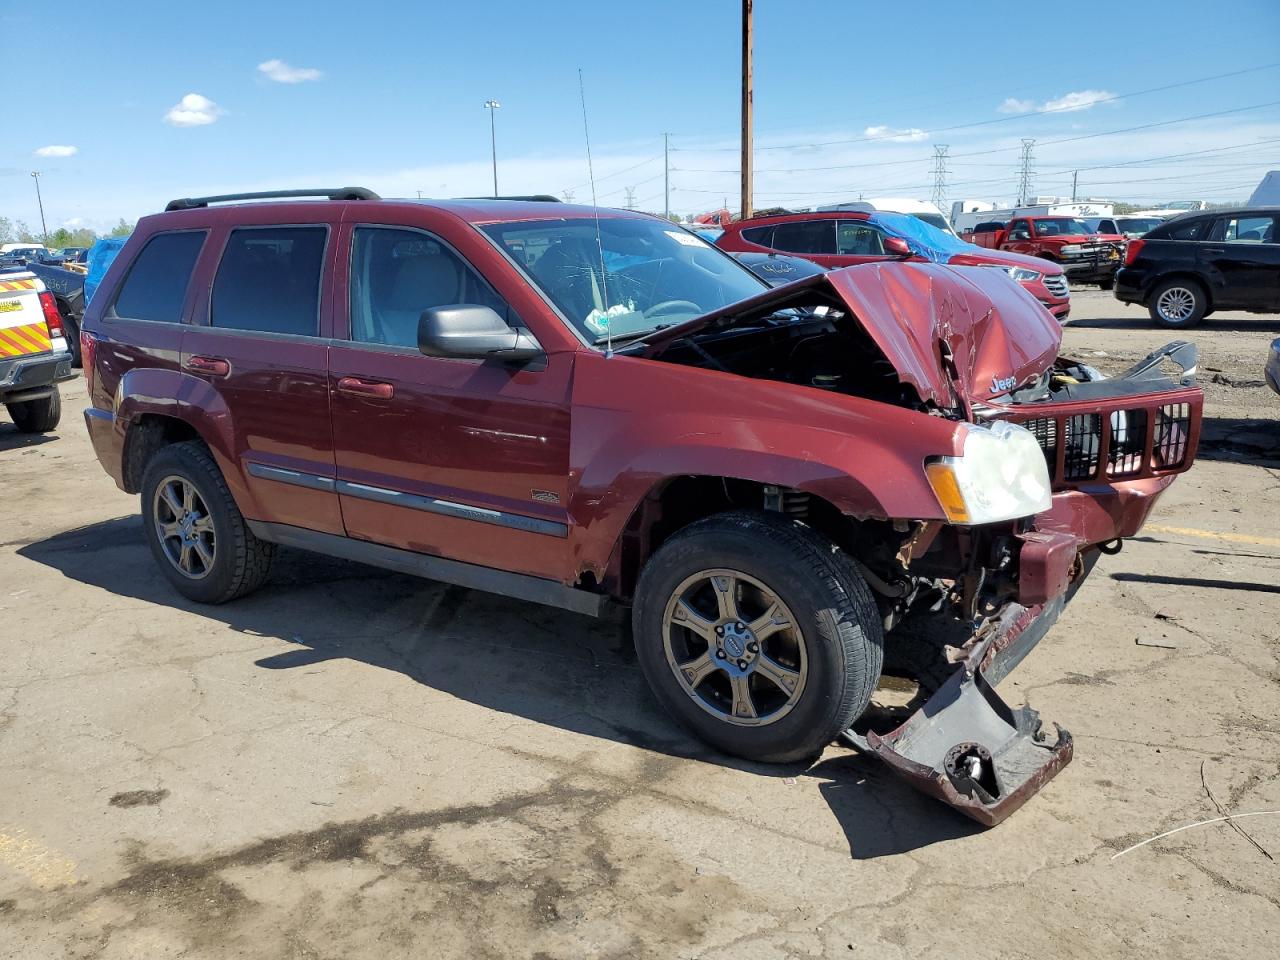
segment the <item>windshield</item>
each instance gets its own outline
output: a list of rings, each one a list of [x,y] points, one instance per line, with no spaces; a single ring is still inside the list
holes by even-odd
[[[1034,221],[1037,235],[1042,236],[1091,234],[1095,232],[1082,220],[1074,218],[1054,218],[1052,219],[1038,219]]]
[[[1134,236],[1144,234],[1163,222],[1160,218],[1121,218],[1116,221],[1118,228],[1127,235]]]
[[[954,236],[954,231],[948,222],[942,215],[933,213],[915,213],[910,216],[939,230]]]
[[[534,283],[589,342],[600,343],[609,337],[628,337],[672,325],[761,293],[768,285],[722,251],[676,225],[655,219],[605,217],[495,223],[480,228],[506,251]]]

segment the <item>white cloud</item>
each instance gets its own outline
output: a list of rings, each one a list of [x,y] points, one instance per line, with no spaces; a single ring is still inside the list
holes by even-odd
[[[178,127],[187,127],[213,124],[225,111],[211,100],[197,93],[188,93],[164,115],[165,122]]]
[[[1101,102],[1113,99],[1116,95],[1110,91],[1102,90],[1085,90],[1065,93],[1062,97],[1047,101],[1042,108],[1047,111],[1072,112],[1082,110],[1087,110]]]
[[[863,135],[869,138],[881,139],[893,142],[918,142],[928,138],[928,132],[919,128],[892,128],[886,125],[880,125],[866,127]]]
[[[258,65],[258,71],[270,80],[281,83],[292,84],[319,80],[323,74],[319,69],[312,68],[294,67],[279,59],[271,59]]]
[[[1036,103],[1032,100],[1017,99],[1011,97],[1005,99],[996,110],[1001,113],[1011,114],[1026,113],[1036,109]]]
[[[1114,93],[1104,90],[1084,90],[1067,93],[1057,98],[1038,104],[1033,100],[1028,99],[1006,98],[997,108],[998,112],[1008,114],[1018,114],[1034,112],[1075,112],[1089,109],[1101,102],[1110,101],[1116,97]]]
[[[73,156],[78,153],[78,147],[70,145],[50,145],[39,148],[34,151],[34,155],[39,157],[54,158],[65,158]]]

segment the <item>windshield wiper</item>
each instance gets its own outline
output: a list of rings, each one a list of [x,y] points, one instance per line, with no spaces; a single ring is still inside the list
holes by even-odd
[[[593,345],[602,345],[610,342],[617,343],[629,343],[649,336],[675,325],[673,324],[660,324],[652,328],[621,334],[611,335],[601,335],[592,341]]]

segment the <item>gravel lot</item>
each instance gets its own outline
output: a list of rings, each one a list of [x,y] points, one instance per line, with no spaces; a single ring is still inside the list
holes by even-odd
[[[1209,416],[1201,462],[1169,492],[1145,534],[1102,562],[1048,638],[1001,689],[1073,731],[1076,761],[1006,824],[986,832],[899,784],[874,762],[834,746],[810,769],[751,767],[704,751],[657,712],[618,630],[604,623],[317,557],[284,554],[267,589],[234,605],[206,609],[183,602],[162,581],[141,538],[136,500],[119,493],[94,461],[82,426],[83,382],[68,384],[62,433],[31,440],[0,424],[0,657],[0,958],[694,957],[717,958],[850,957],[1276,957],[1280,925],[1280,814],[1200,826],[1116,856],[1140,840],[1225,813],[1280,812],[1280,398],[1260,385],[1264,351],[1280,320],[1227,313],[1197,329]],[[1090,289],[1076,292],[1066,349],[1113,373],[1173,337],[1148,325],[1145,312]]]

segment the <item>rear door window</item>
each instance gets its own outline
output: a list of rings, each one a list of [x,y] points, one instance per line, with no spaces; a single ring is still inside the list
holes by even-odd
[[[417,348],[419,319],[425,309],[454,304],[472,304],[490,307],[510,325],[523,326],[503,299],[475,270],[441,240],[417,231],[361,226],[355,230],[351,262],[351,337],[352,341]]]
[[[175,323],[181,322],[183,305],[194,268],[206,236],[204,231],[157,234],[147,242],[129,269],[112,309],[113,316],[120,318]]]
[[[327,232],[325,227],[293,227],[247,228],[233,230],[228,238],[213,286],[210,322],[215,327],[270,333],[309,336],[318,336],[320,282]]]
[[[773,240],[774,226],[768,226],[754,227],[741,230],[740,235],[743,240],[759,246],[773,248]]]
[[[1244,216],[1223,218],[1216,221],[1209,239],[1215,242],[1242,243],[1275,243],[1273,218],[1269,216]]]
[[[1186,241],[1206,240],[1209,225],[1214,221],[1204,218],[1180,223],[1172,223],[1158,230],[1158,237],[1155,230],[1151,239],[1162,239]]]
[[[804,254],[835,255],[836,251],[835,238],[835,220],[824,219],[776,224],[774,235],[773,248],[781,251]]]

